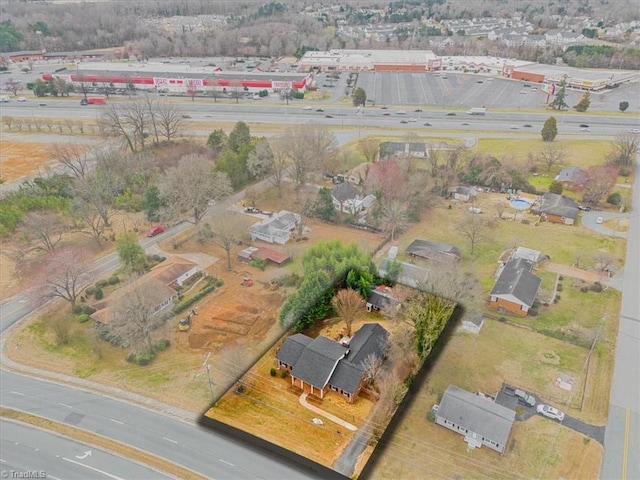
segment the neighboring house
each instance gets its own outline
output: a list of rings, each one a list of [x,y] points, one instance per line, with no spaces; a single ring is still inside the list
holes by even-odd
[[[156,266],[149,272],[130,283],[119,288],[110,294],[98,303],[92,305],[96,310],[90,317],[100,323],[106,324],[114,318],[114,306],[118,304],[119,300],[139,288],[143,288],[147,291],[152,291],[158,300],[153,310],[158,312],[171,305],[178,293],[177,289],[183,286],[184,282],[198,272],[202,271],[198,264],[178,256],[172,256]]]
[[[542,252],[524,247],[517,247],[517,249],[512,253],[511,258],[514,259],[519,259],[519,258],[527,260],[533,263],[534,265],[539,262],[545,258],[542,253]]]
[[[405,252],[413,257],[419,258],[438,263],[454,264],[460,261],[462,254],[459,248],[453,245],[446,243],[416,239],[406,248]]]
[[[488,307],[501,313],[525,317],[533,305],[541,285],[541,279],[530,272],[533,267],[533,263],[521,258],[509,260],[502,269],[490,293],[490,298]]]
[[[588,179],[588,173],[584,170],[578,167],[567,167],[560,171],[556,177],[555,176],[555,181],[561,183],[564,189],[573,190],[578,190],[584,187],[585,184]]]
[[[239,252],[236,259],[240,262],[248,263],[252,260],[256,259],[258,260],[269,261],[278,265],[282,265],[286,263],[290,260],[290,256],[273,249],[264,247],[256,247],[250,246]]]
[[[478,191],[475,187],[457,186],[450,191],[450,194],[453,199],[465,202],[473,201],[477,195]]]
[[[364,197],[361,191],[356,188],[349,182],[345,182],[340,184],[332,190],[332,198],[334,206],[338,211],[351,214],[356,214],[371,207],[375,201],[375,196],[371,195]]]
[[[400,157],[426,157],[427,145],[422,142],[383,142],[380,147],[381,158]]]
[[[367,178],[373,162],[364,162],[359,164],[349,171],[346,176],[346,180],[354,185],[360,185],[364,183]]]
[[[295,230],[297,223],[301,221],[300,215],[284,210],[282,210],[270,217],[254,224],[250,228],[250,235],[252,240],[259,239],[271,243],[285,244],[289,239],[292,231]]]
[[[384,285],[380,285],[373,289],[366,302],[366,307],[369,312],[373,311],[378,312],[382,311],[389,312],[396,312],[400,307],[400,303],[398,299],[394,297],[390,288]]]
[[[277,366],[290,372],[292,385],[300,388],[306,393],[322,398],[330,391],[334,391],[344,396],[351,403],[355,401],[364,383],[366,368],[364,362],[370,355],[385,358],[389,333],[377,323],[364,324],[352,338],[337,342],[321,335],[314,339],[298,333],[287,338],[276,354]]]
[[[555,223],[559,223],[567,225],[573,225],[578,215],[578,205],[573,199],[548,192],[543,195],[541,205],[532,207],[532,213],[541,215],[550,222]]]
[[[399,262],[401,266],[401,270],[396,280],[395,278],[396,283],[413,288],[417,288],[427,280],[429,274],[429,270],[413,264],[405,262]],[[383,278],[388,278],[389,273],[388,271],[390,259],[385,257],[380,263],[378,274]]]
[[[504,454],[515,418],[515,412],[486,398],[471,393],[454,386],[450,385],[444,393],[435,413],[435,423],[462,435],[469,448],[479,448],[484,445],[500,453]]]

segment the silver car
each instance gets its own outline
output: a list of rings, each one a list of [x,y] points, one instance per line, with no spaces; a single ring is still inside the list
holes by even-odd
[[[565,414],[557,409],[548,405],[540,404],[536,409],[538,413],[549,418],[562,422],[564,420]]]

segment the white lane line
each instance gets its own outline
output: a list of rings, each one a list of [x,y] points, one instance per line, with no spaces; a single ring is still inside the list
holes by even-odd
[[[165,437],[161,437],[165,440],[175,444],[178,444],[178,442],[172,439]]]
[[[68,405],[63,403],[59,403],[59,405],[60,405],[67,408],[74,408],[70,405]]]
[[[59,478],[52,475],[48,473],[47,472],[47,477],[45,478],[56,480],[62,480],[60,479]]]
[[[71,459],[65,458],[67,457],[62,457],[62,459],[69,462],[86,468],[104,475],[115,480],[124,480],[122,478],[104,471],[87,465],[81,463]]]
[[[217,459],[221,462],[233,467],[235,467],[235,465],[229,462],[222,459]]]
[[[10,391],[10,393],[21,396],[24,396],[24,393],[14,391]]]
[[[125,425],[123,424],[125,423],[118,420],[111,418],[109,418],[110,421],[121,425]]]

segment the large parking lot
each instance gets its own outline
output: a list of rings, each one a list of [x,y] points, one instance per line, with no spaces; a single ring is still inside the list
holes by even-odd
[[[519,108],[523,109],[538,108],[544,105],[547,97],[538,84],[507,79],[486,76],[447,72],[437,73],[420,73],[368,72],[359,74],[357,86],[366,90],[368,99],[374,100],[376,106],[388,105],[423,106],[440,106],[444,109],[449,108],[467,108],[484,106],[488,108]],[[630,101],[629,112],[637,112],[639,106],[640,86],[637,82],[601,93],[592,93],[590,110],[618,110],[619,101]],[[567,104],[571,107],[579,102],[584,92],[567,90]]]

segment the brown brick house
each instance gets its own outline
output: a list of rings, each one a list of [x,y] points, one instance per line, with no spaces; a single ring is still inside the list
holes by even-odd
[[[530,272],[533,267],[533,263],[523,258],[516,258],[508,261],[502,269],[490,293],[490,298],[488,303],[488,307],[501,313],[506,314],[523,317],[527,316],[537,296],[541,283],[541,279]]]

